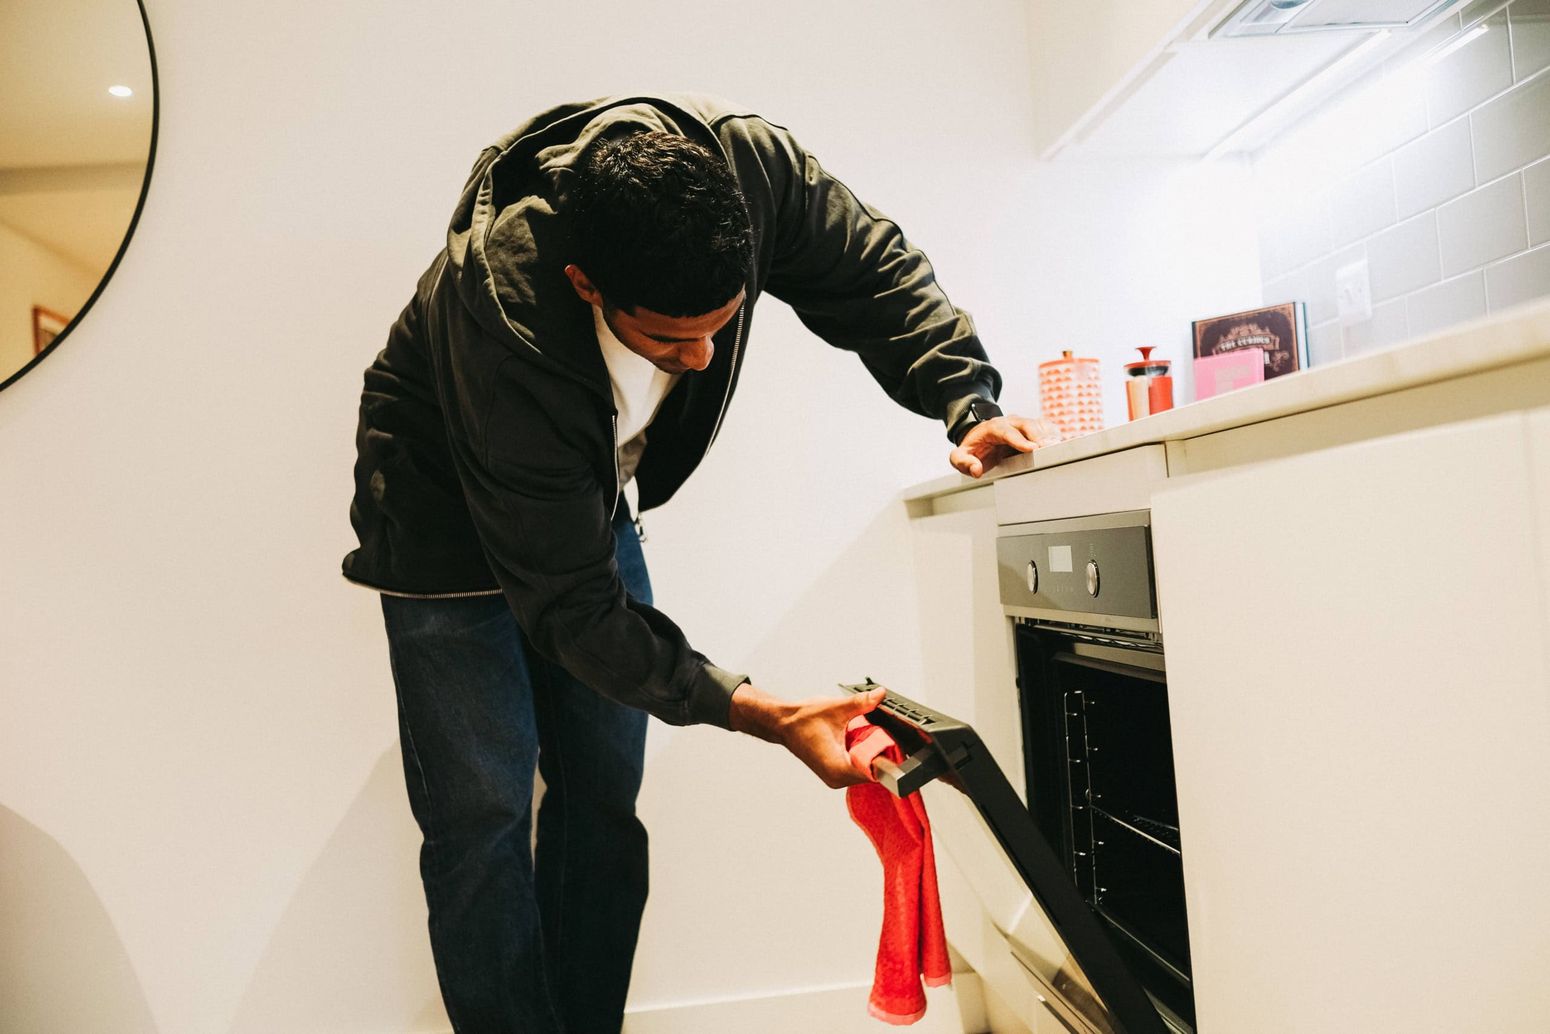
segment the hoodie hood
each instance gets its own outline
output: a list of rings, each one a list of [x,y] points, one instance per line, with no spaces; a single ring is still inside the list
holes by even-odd
[[[605,392],[609,391],[605,365],[596,346],[591,307],[576,295],[564,271],[568,231],[564,206],[577,162],[590,146],[602,140],[644,131],[663,131],[687,137],[725,156],[720,143],[701,117],[672,102],[661,98],[629,97],[552,109],[506,136],[481,153],[460,198],[447,235],[448,275],[454,279],[461,301],[483,330],[515,352],[583,379]]]
[[[855,353],[884,391],[901,405],[955,427],[975,398],[993,398],[1000,386],[966,314],[951,306],[929,262],[892,221],[868,207],[777,124],[714,97],[674,94],[583,102],[553,109],[485,149],[472,170],[449,226],[447,246],[432,260],[363,379],[351,519],[362,544],[343,564],[348,577],[383,591],[440,597],[505,591],[534,643],[546,637],[561,665],[604,666],[592,688],[681,722],[686,714],[675,700],[716,700],[714,720],[725,721],[725,698],[686,689],[695,665],[673,659],[674,676],[643,671],[641,658],[688,658],[673,622],[604,587],[615,583],[608,518],[618,487],[616,414],[590,311],[565,278],[567,200],[577,159],[604,135],[660,128],[703,143],[725,157],[746,199],[754,233],[747,296],[737,318],[720,331],[709,367],[679,381],[658,409],[635,478],[641,511],[667,503],[702,461],[717,436],[743,370],[753,307],[766,289],[829,345]],[[814,362],[805,375],[815,386],[831,377],[828,365]],[[805,382],[789,386],[794,406],[809,400]],[[620,623],[619,607],[628,605],[641,619]]]

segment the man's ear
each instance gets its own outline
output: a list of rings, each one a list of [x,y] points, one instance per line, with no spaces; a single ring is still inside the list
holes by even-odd
[[[564,267],[564,271],[578,296],[583,300],[594,306],[602,307],[604,303],[602,295],[582,270],[574,264],[569,264]]]

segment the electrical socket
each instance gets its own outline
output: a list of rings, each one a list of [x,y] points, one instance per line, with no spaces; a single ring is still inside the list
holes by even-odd
[[[1347,325],[1363,322],[1371,319],[1372,313],[1371,291],[1367,259],[1363,259],[1342,267],[1335,272],[1335,283],[1338,314],[1342,324]]]

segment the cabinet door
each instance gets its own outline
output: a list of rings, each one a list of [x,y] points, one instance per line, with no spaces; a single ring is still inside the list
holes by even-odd
[[[1529,446],[1529,418],[1512,415],[1364,442],[1228,473],[1184,480],[1153,498],[1154,547],[1167,661],[1197,1009],[1201,1033],[1540,1031],[1550,1029],[1550,697],[1545,577],[1536,540],[1535,481],[1544,477]]]
[[[1031,63],[1034,145],[1038,154],[1044,155],[1092,115],[1093,109],[1137,76],[1199,7],[1199,0],[1150,0],[1144,4],[1129,0],[1083,0],[1079,3],[1037,0],[1027,10]]]
[[[1018,794],[1024,793],[1021,730],[1011,626],[1002,612],[996,559],[997,518],[990,487],[976,488],[973,507],[912,520],[911,539],[916,584],[919,596],[920,637],[924,683],[917,695],[921,701],[974,725]]]
[[[1544,589],[1544,610],[1542,614],[1546,638],[1550,640],[1550,406],[1532,412],[1529,417],[1529,460],[1534,480],[1536,527],[1540,584]]]

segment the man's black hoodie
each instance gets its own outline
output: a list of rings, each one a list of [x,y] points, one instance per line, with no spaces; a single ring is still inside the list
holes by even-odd
[[[611,98],[548,110],[482,152],[460,197],[446,240],[365,376],[357,436],[356,490],[350,514],[361,545],[342,562],[346,578],[387,593],[432,597],[504,594],[533,647],[597,692],[675,724],[709,723],[728,728],[731,694],[746,678],[718,668],[693,649],[669,617],[627,595],[617,574],[610,523],[619,498],[614,404],[590,309],[568,281],[566,200],[578,157],[597,140],[649,129],[682,135],[725,157],[747,201],[753,232],[750,279],[741,311],[717,334],[709,368],[680,378],[653,420],[636,474],[642,511],[667,502],[711,445],[736,386],[753,305],[764,291],[792,306],[805,325],[831,345],[855,352],[875,379],[900,405],[953,426],[974,398],[994,398],[1001,387],[966,314],[951,306],[927,261],[893,223],[860,201],[779,127],[722,101],[695,96]]]

